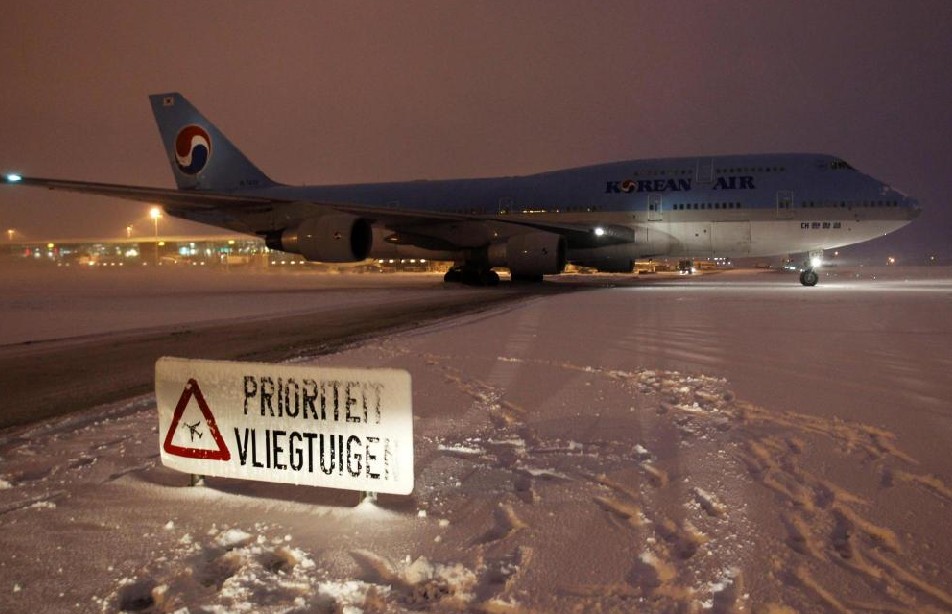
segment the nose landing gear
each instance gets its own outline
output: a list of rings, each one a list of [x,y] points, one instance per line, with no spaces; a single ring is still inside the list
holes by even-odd
[[[801,272],[799,277],[800,283],[804,286],[810,287],[814,286],[818,283],[819,277],[815,270],[812,268],[807,268]]]
[[[815,269],[823,264],[823,250],[814,250],[809,252],[807,261],[804,265],[804,267],[800,274],[800,282],[803,286],[810,287],[814,286],[819,282],[819,277]]]

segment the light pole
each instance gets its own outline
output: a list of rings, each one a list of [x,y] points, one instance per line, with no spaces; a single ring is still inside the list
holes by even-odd
[[[159,257],[158,232],[158,221],[162,216],[162,212],[160,207],[152,207],[149,214],[154,223],[154,236],[155,240],[154,259],[154,265],[158,267]]]

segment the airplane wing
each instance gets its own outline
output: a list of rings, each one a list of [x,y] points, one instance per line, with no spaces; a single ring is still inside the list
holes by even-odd
[[[264,204],[271,202],[271,199],[246,196],[199,192],[188,192],[176,189],[154,188],[114,184],[27,177],[9,174],[4,177],[4,184],[21,185],[87,194],[108,196],[147,203],[165,205],[172,207],[184,207],[214,209],[226,205],[235,206]]]
[[[564,236],[570,247],[576,248],[629,242],[634,239],[632,231],[629,227],[580,225],[550,222],[513,216],[478,215],[373,206],[355,203],[300,201],[269,196],[162,188],[30,177],[8,174],[3,177],[3,183],[79,193],[112,197],[165,206],[173,210],[198,210],[208,212],[217,211],[232,217],[240,216],[242,209],[258,209],[262,207],[305,206],[313,209],[314,217],[332,210],[356,215],[394,231],[408,243],[446,248],[471,247],[470,242],[462,239],[457,243],[453,236],[460,236],[462,230],[479,226],[483,231],[475,235],[491,236],[492,231],[502,237],[518,234],[528,228],[550,232]]]

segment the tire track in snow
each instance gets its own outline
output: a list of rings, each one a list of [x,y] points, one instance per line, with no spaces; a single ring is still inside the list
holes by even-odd
[[[615,520],[619,530],[632,532],[625,540],[644,539],[639,533],[647,524],[651,549],[644,552],[642,559],[652,561],[648,566],[641,560],[629,575],[636,586],[632,594],[640,598],[671,597],[679,603],[695,599],[698,592],[676,583],[681,563],[694,556],[708,538],[688,520],[673,520],[662,514],[642,510],[641,503],[643,496],[636,487],[630,487],[601,474],[596,475],[584,470],[567,471],[566,479],[590,482],[594,491],[589,501],[599,510]],[[524,464],[544,456],[550,464],[559,466],[564,460],[580,454],[580,447],[571,443],[567,446],[562,442],[545,440],[524,422],[530,410],[500,402],[501,393],[489,383],[466,377],[449,365],[455,364],[452,356],[427,356],[427,363],[451,375],[446,378],[472,399],[489,417],[497,438],[514,436],[525,444],[518,457]],[[650,453],[642,446],[628,447],[620,454],[629,458],[642,474],[641,484],[659,490],[668,488],[670,479],[666,470],[656,465]],[[510,504],[495,509],[493,526],[475,542],[483,545],[507,539],[517,530],[527,529]],[[511,471],[517,475],[525,475],[525,469],[492,452],[482,441],[486,453],[468,456],[470,462],[482,461],[494,467]],[[602,373],[591,368],[560,364],[557,368],[604,376],[621,385],[629,384],[626,374],[618,372]],[[566,595],[606,592],[603,586],[591,592],[582,585],[566,588]],[[499,357],[498,363],[523,367],[521,358]],[[601,465],[600,452],[592,452],[585,455],[596,465]],[[472,446],[473,436],[455,444],[460,447]],[[614,463],[619,454],[616,450],[607,453]],[[446,443],[446,453],[453,453],[455,445]],[[618,446],[612,442],[601,442],[606,449]],[[611,494],[596,494],[606,487]],[[654,569],[645,580],[645,569]],[[520,484],[519,478],[514,478],[514,484]]]
[[[856,608],[870,604],[837,595],[843,586],[822,586],[831,565],[853,577],[852,586],[859,586],[895,609],[913,611],[926,607],[952,607],[952,597],[935,581],[913,572],[900,534],[869,516],[870,502],[844,485],[805,468],[802,458],[812,459],[823,445],[831,447],[861,471],[866,464],[881,463],[886,488],[897,482],[915,486],[944,501],[952,498],[952,490],[937,476],[915,474],[916,459],[898,446],[894,434],[878,427],[794,412],[774,411],[735,399],[724,380],[644,369],[628,371],[502,355],[497,362],[507,365],[507,382],[516,367],[543,366],[567,372],[594,375],[654,398],[658,409],[655,419],[677,431],[681,446],[711,437],[730,452],[706,457],[735,466],[738,476],[745,476],[775,496],[775,520],[782,528],[782,542],[789,550],[777,554],[778,570],[771,575],[777,591],[795,604],[818,597],[832,607]],[[732,532],[752,521],[744,515],[735,517],[745,504],[716,484],[697,484],[694,468],[677,463],[673,475],[668,470],[671,459],[657,459],[642,445],[643,453],[633,454],[629,464],[641,471],[641,479],[634,487],[583,471],[568,472],[569,479],[586,480],[610,491],[590,497],[595,510],[610,517],[617,531],[647,545],[631,572],[627,586],[568,586],[564,594],[585,600],[596,594],[672,605],[692,603],[716,604],[722,612],[738,606],[750,597],[739,589],[745,585],[739,570],[726,564],[711,566],[693,564],[699,552],[716,557]],[[539,437],[525,422],[533,409],[505,407],[500,401],[502,393],[492,385],[458,374],[454,382],[475,400],[490,417],[493,427],[527,442],[519,461],[526,464],[544,455],[551,462],[576,451]],[[661,502],[674,487],[683,508],[698,510],[693,520],[669,514],[676,507]],[[516,472],[517,466],[487,452],[479,460]],[[453,364],[454,356],[430,356],[432,364]],[[703,521],[704,531],[694,525]]]

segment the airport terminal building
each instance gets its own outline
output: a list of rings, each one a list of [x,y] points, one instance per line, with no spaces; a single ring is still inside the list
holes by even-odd
[[[0,257],[7,264],[27,266],[87,267],[147,267],[151,266],[240,267],[244,268],[303,267],[326,269],[344,268],[354,271],[444,271],[451,263],[412,259],[367,260],[361,263],[338,265],[309,262],[299,255],[269,249],[261,239],[244,235],[180,235],[155,238],[134,237],[118,239],[81,238],[56,240],[15,240],[6,242],[0,252]]]

